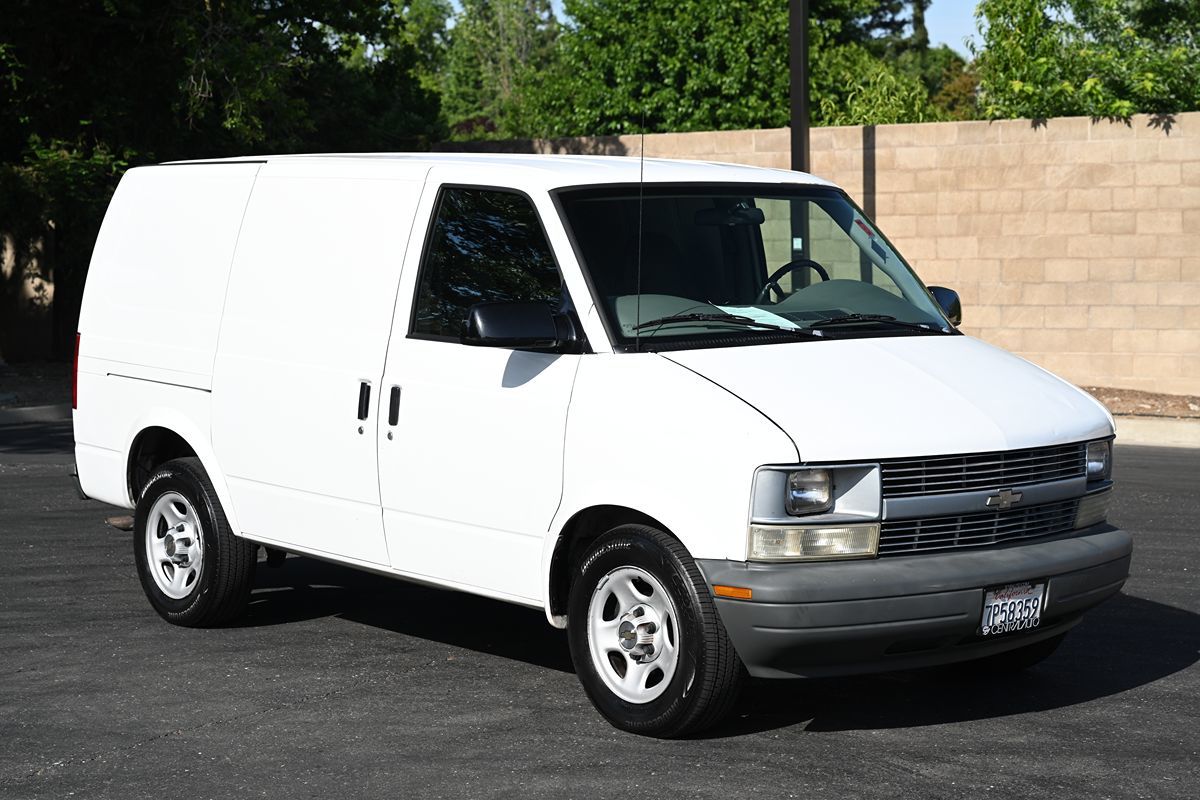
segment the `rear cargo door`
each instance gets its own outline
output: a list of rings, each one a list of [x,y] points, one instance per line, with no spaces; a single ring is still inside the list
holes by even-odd
[[[370,564],[388,564],[378,485],[376,438],[379,388],[404,253],[427,168],[371,159],[331,161],[294,159],[269,162],[258,175],[239,239],[223,317],[212,385],[214,448],[226,474],[242,532],[252,539]]]

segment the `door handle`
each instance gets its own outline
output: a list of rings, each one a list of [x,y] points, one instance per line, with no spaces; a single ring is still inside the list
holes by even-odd
[[[360,381],[360,387],[358,399],[358,419],[361,421],[367,419],[369,414],[371,387],[369,381]]]
[[[391,387],[389,404],[388,421],[388,426],[395,426],[398,422],[400,397],[401,395],[401,387],[395,385]]]

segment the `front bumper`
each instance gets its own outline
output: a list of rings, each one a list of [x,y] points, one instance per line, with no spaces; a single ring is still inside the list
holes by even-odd
[[[753,601],[716,598],[718,610],[729,636],[750,673],[757,677],[815,677],[906,669],[969,660],[1013,649],[1062,633],[1077,623],[1083,613],[1119,591],[1129,573],[1133,538],[1125,532],[1104,523],[1066,537],[994,549],[840,562],[768,564],[717,560],[697,561],[708,583],[752,588]],[[1036,630],[984,639],[978,636],[985,587],[1047,579],[1047,596],[1040,626]]]

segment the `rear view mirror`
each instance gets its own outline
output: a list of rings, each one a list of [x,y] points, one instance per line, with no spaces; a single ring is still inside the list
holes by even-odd
[[[929,291],[952,324],[956,326],[961,325],[962,317],[961,302],[957,292],[948,288],[937,286],[930,286]]]
[[[714,208],[698,210],[694,216],[694,224],[698,226],[726,226],[749,225],[762,225],[765,221],[765,215],[762,209],[750,206],[744,203],[726,208]]]
[[[556,314],[551,306],[544,302],[530,301],[498,301],[475,304],[469,309],[465,333],[461,336],[461,343],[470,345],[528,350],[560,350],[577,341],[574,326],[567,315]]]

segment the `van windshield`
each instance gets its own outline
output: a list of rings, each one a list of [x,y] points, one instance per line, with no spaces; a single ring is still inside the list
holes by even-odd
[[[766,341],[951,333],[952,327],[915,274],[869,219],[838,190],[815,187],[767,185],[644,185],[633,185],[558,190],[556,197],[614,344],[623,349],[675,349],[762,343]]]

